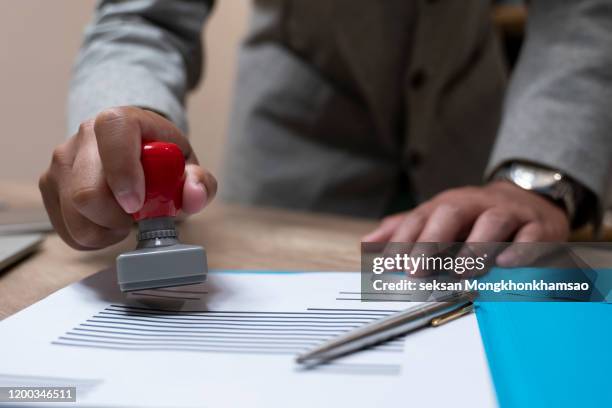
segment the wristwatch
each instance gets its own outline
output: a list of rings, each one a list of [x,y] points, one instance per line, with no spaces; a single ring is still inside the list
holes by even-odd
[[[522,162],[512,162],[498,169],[493,175],[492,180],[504,180],[510,182],[524,190],[531,191],[547,198],[556,204],[564,208],[572,225],[575,226],[576,222],[580,219],[579,223],[584,223],[583,217],[578,217],[579,207],[585,196],[585,189],[581,185],[559,171],[544,167]]]

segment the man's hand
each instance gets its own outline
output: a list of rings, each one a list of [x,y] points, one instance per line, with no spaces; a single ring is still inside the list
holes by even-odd
[[[186,177],[183,193],[183,211],[189,214],[198,212],[214,197],[217,187],[216,179],[200,166],[188,141],[170,121],[155,113],[133,107],[121,107],[105,110],[92,120],[82,123],[76,135],[55,149],[50,167],[41,177],[39,184],[45,206],[55,230],[71,246],[78,249],[93,249],[105,247],[120,241],[128,235],[132,221],[130,214],[142,208],[145,192],[144,174],[140,161],[141,144],[143,140],[172,142],[178,145],[184,154],[186,162]]]
[[[567,240],[570,230],[568,217],[562,209],[546,199],[536,194],[522,189],[506,181],[494,181],[483,187],[468,187],[448,190],[410,211],[386,217],[378,228],[361,239],[365,242],[461,242],[497,242],[512,241],[516,242],[561,241]]]

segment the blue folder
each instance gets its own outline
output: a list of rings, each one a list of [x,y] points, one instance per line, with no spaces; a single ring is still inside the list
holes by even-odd
[[[551,302],[481,302],[476,305],[476,313],[500,408],[531,407],[612,407],[612,304],[599,303]]]

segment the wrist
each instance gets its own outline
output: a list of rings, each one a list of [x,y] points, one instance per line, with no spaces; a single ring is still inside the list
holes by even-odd
[[[564,210],[573,229],[578,228],[590,221],[592,214],[591,208],[593,201],[589,190],[573,179],[560,171],[546,167],[522,162],[510,162],[499,168],[492,176],[491,181],[504,181],[524,190],[534,193],[548,200]]]

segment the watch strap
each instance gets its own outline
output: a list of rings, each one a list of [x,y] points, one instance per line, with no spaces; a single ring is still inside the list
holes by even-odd
[[[563,173],[544,167],[536,166],[532,164],[525,164],[526,170],[532,169],[534,171],[540,169],[544,171],[555,171],[561,176],[553,181],[554,185],[551,185],[548,189],[526,188],[511,177],[511,166],[521,166],[521,163],[513,162],[500,167],[493,175],[491,180],[503,180],[511,183],[524,190],[533,192],[547,199],[563,208],[566,213],[571,224],[572,228],[578,228],[594,220],[593,212],[588,209],[592,206],[584,204],[593,201],[588,199],[590,191]]]

